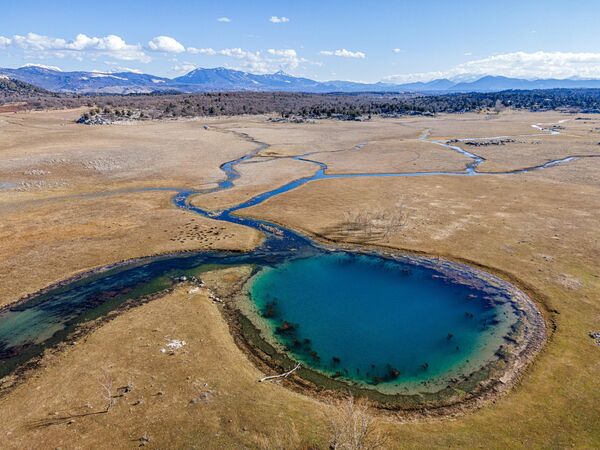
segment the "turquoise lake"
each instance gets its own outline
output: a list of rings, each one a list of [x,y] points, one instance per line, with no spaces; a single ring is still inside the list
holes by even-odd
[[[307,258],[291,260],[262,270],[251,280],[250,296],[268,337],[293,357],[307,366],[338,378],[373,386],[382,391],[423,390],[441,388],[452,378],[471,373],[493,358],[503,339],[517,319],[508,297],[503,297],[501,292],[480,291],[466,283],[454,281],[428,267],[374,256],[337,252],[321,254]]]

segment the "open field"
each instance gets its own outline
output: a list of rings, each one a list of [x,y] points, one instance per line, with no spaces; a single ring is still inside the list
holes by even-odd
[[[162,122],[126,124],[110,127],[95,126],[88,127],[75,124],[74,120],[81,114],[81,110],[70,110],[65,112],[42,112],[2,115],[0,122],[0,182],[13,186],[13,191],[26,194],[22,198],[35,198],[52,193],[56,195],[91,192],[97,192],[103,190],[182,187],[192,188],[209,187],[223,177],[219,167],[222,162],[237,158],[251,151],[256,145],[239,138],[231,133],[224,133],[201,126],[212,121],[166,121]]]
[[[146,192],[134,194],[119,194],[108,196],[41,200],[0,206],[3,219],[0,225],[0,252],[5,256],[0,260],[1,306],[48,285],[91,269],[142,256],[191,250],[202,248],[241,250],[253,248],[260,240],[258,233],[250,229],[226,223],[218,223],[177,210],[170,205],[171,192]]]
[[[398,139],[392,138],[388,140],[376,140],[370,141],[354,152],[324,153],[316,153],[311,157],[327,164],[331,173],[355,173],[360,172],[369,173],[392,172],[419,172],[445,170],[452,171],[461,171],[469,161],[466,157],[447,149],[437,148],[430,143],[415,139],[406,139],[399,145]]]
[[[258,231],[176,209],[170,201],[176,190],[145,191],[149,188],[208,189],[224,178],[219,166],[260,148],[259,154],[236,167],[241,176],[230,190],[193,196],[194,205],[219,210],[313,173],[318,168],[314,161],[328,164],[327,174],[398,172],[462,171],[472,159],[431,141],[448,141],[485,159],[478,167],[479,172],[503,172],[532,167],[569,156],[593,156],[526,173],[468,176],[374,177],[315,180],[238,213],[270,220],[323,240],[351,245],[372,245],[440,256],[480,266],[524,288],[537,302],[549,325],[549,342],[512,391],[476,411],[450,418],[406,422],[401,413],[386,416],[374,411],[377,427],[387,435],[387,448],[597,448],[600,444],[600,349],[587,334],[600,329],[600,165],[600,117],[506,111],[500,114],[467,114],[351,122],[326,120],[303,124],[273,123],[260,116],[184,121],[162,121],[110,126],[82,126],[71,123],[80,110],[0,115],[0,306],[81,272],[126,259],[184,250],[213,249],[249,250],[261,242]],[[87,336],[48,355],[17,387],[0,395],[0,435],[5,448],[136,447],[142,443],[151,448],[327,448],[330,436],[328,419],[334,408],[317,397],[299,394],[277,383],[258,383],[261,373],[235,343],[218,304],[211,302],[206,290],[193,291],[184,283],[172,292],[96,326]],[[347,230],[344,221],[354,211],[400,212],[406,220],[389,234]],[[133,389],[104,414],[100,381],[106,372],[113,376],[115,389],[131,382]],[[206,274],[207,287],[234,291],[247,274],[243,268]],[[170,354],[161,352],[169,339],[186,340],[186,345]],[[484,142],[501,137],[511,139],[499,145],[471,145],[466,142]],[[535,123],[545,129],[558,124],[560,135],[531,127]],[[309,162],[290,158],[309,153]]]

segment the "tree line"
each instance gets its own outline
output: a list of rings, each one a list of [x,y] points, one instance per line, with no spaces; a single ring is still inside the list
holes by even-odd
[[[16,83],[11,81],[0,83],[0,105],[15,102],[23,102],[25,109],[50,109],[80,107],[89,107],[88,115],[99,115],[110,120],[129,119],[141,120],[201,116],[222,116],[246,114],[275,114],[284,119],[292,117],[309,118],[343,118],[350,119],[377,115],[388,116],[412,114],[458,113],[491,110],[507,107],[535,111],[558,110],[570,110],[580,112],[600,112],[600,89],[511,90],[491,93],[461,93],[437,95],[428,95],[405,93],[311,94],[271,92],[234,92],[187,94],[174,93],[113,95],[83,95],[51,93],[34,87],[29,88],[25,83]]]

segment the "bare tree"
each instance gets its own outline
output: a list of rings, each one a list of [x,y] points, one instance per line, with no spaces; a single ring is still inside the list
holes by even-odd
[[[112,375],[107,369],[104,369],[100,378],[99,382],[101,389],[101,394],[103,399],[106,403],[105,412],[109,412],[111,408],[115,405],[116,399],[113,393],[113,387],[114,383]]]
[[[494,110],[497,114],[500,114],[505,108],[504,104],[503,103],[500,99],[498,99],[495,101]]]
[[[386,441],[384,436],[377,427],[369,413],[367,405],[363,402],[358,402],[351,396],[345,400],[339,402],[334,405],[334,410],[331,419],[331,433],[330,448],[334,450],[376,450],[384,447]]]

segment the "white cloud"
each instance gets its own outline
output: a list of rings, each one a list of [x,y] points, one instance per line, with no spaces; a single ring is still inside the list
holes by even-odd
[[[274,55],[292,57],[296,57],[297,55],[296,51],[293,49],[284,49],[282,50],[270,49],[269,48],[268,53]]]
[[[210,48],[201,48],[189,47],[188,46],[187,51],[192,54],[201,54],[205,55],[212,56],[216,55],[217,53],[214,49]]]
[[[490,74],[529,78],[552,78],[566,78],[573,77],[586,78],[590,77],[595,78],[600,77],[600,53],[550,52],[539,51],[531,53],[517,52],[497,55],[464,63],[453,69],[460,74]]]
[[[215,52],[219,55],[239,60],[241,64],[239,68],[259,73],[265,73],[269,71],[269,67],[268,65],[262,56],[260,51],[247,51],[240,48],[229,48]]]
[[[75,39],[67,43],[62,40],[61,46],[67,49],[77,51],[92,49],[98,47],[105,49],[115,50],[122,49],[126,46],[126,44],[123,39],[115,35],[110,35],[104,38],[89,37],[84,34],[78,34]],[[29,41],[35,45],[39,46],[43,40],[30,33],[30,37]],[[48,40],[52,38],[44,38]],[[57,38],[55,42],[59,41]]]
[[[282,16],[282,17],[275,16],[271,16],[269,20],[272,23],[286,23],[290,21],[290,19],[286,17]]]
[[[268,53],[273,56],[280,57],[278,63],[285,66],[288,69],[294,69],[298,67],[301,62],[305,62],[305,60],[298,57],[297,52],[293,49],[285,49],[281,50],[273,49],[268,49]]]
[[[363,59],[367,56],[364,52],[356,51],[351,51],[344,49],[339,49],[337,50],[324,50],[319,52],[320,55],[327,56],[333,56],[347,58]]]
[[[57,50],[66,49],[68,45],[64,39],[54,38],[33,33],[29,33],[24,36],[18,35],[14,35],[12,39],[12,45],[16,46],[25,50]]]
[[[245,50],[241,48],[228,48],[217,50],[210,48],[200,48],[188,47],[187,52],[194,54],[201,54],[209,56],[220,56],[237,60],[233,68],[258,73],[271,73],[280,70],[292,70],[297,68],[302,63],[309,63],[306,59],[300,57],[294,49],[269,49],[265,52]]]
[[[398,54],[399,53],[404,53],[405,51],[403,49],[399,48],[393,48],[392,50],[393,52]]]
[[[167,36],[157,36],[148,42],[148,46],[151,50],[156,51],[171,53],[181,53],[185,51],[185,47],[179,42],[175,39],[171,37]]]
[[[217,53],[221,55],[235,58],[239,59],[243,59],[256,60],[260,59],[260,51],[253,52],[244,50],[240,48],[226,48],[228,49],[219,50]]]
[[[173,68],[173,71],[179,74],[184,74],[196,69],[197,67],[195,64],[187,62],[183,62],[183,63],[175,65]]]
[[[544,78],[600,78],[600,53],[586,52],[551,52],[541,51],[529,53],[522,51],[495,55],[463,63],[447,70],[421,73],[401,74],[385,78],[386,81],[399,82],[426,81],[438,78],[459,78],[471,75],[481,76],[486,75],[494,75],[529,79]]]
[[[55,57],[62,58],[66,56],[70,56],[80,59],[86,54],[90,56],[104,55],[123,60],[135,60],[148,63],[152,59],[145,53],[139,44],[127,44],[121,37],[114,35],[108,35],[104,37],[89,37],[84,34],[78,34],[71,42],[61,38],[52,37],[31,33],[24,35],[14,35],[11,39],[3,37],[0,41],[1,45],[5,47],[11,46],[17,48],[22,49],[27,57]]]
[[[219,22],[224,23],[230,23],[231,21],[232,20],[228,17],[220,17],[216,20]]]
[[[11,44],[12,40],[9,38],[2,36],[0,36],[0,48],[4,48],[9,46]]]

